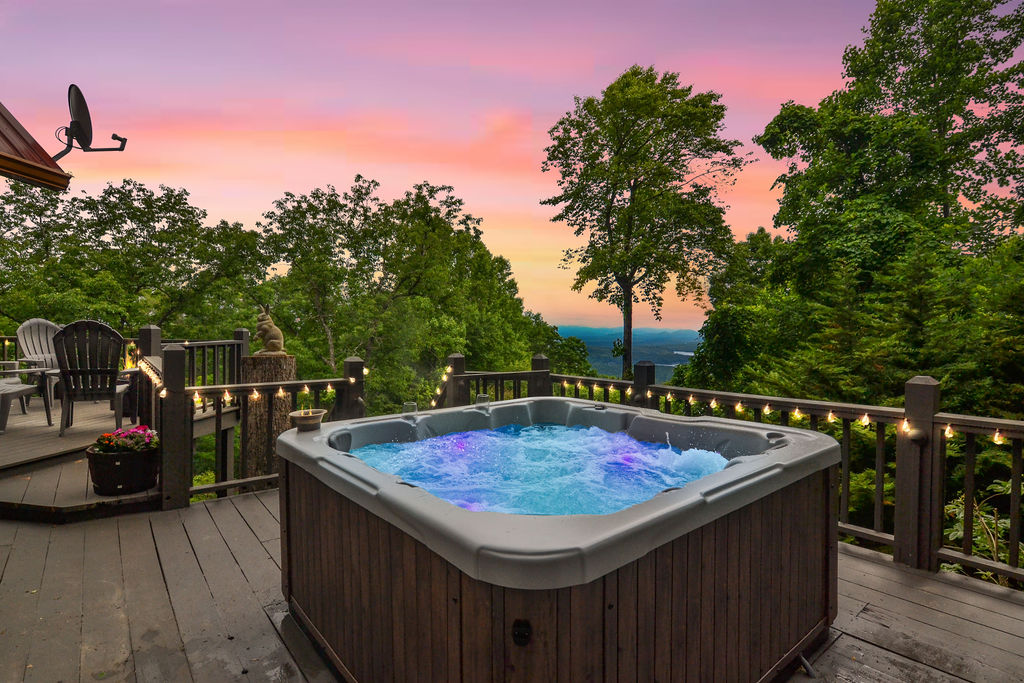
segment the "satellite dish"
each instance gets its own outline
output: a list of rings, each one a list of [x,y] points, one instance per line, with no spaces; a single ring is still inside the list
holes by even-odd
[[[70,84],[68,91],[68,98],[71,121],[69,126],[58,128],[55,135],[59,141],[66,143],[66,148],[52,157],[55,162],[64,156],[77,146],[81,150],[87,152],[116,151],[124,151],[127,139],[112,133],[111,139],[121,142],[119,147],[101,148],[91,148],[93,133],[89,110],[83,94],[76,84]]]

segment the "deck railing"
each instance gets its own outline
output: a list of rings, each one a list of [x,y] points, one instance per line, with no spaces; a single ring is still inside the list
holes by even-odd
[[[550,373],[547,359],[536,355],[528,372],[469,372],[460,353],[448,358],[450,368],[437,404],[452,406],[471,404],[474,393],[489,393],[493,400],[523,396],[571,396],[637,406],[680,415],[708,415],[793,426],[832,433],[841,444],[839,531],[848,536],[892,548],[895,562],[930,571],[938,571],[941,562],[948,562],[1024,583],[1024,570],[1021,566],[1021,493],[1024,422],[941,413],[939,383],[930,377],[914,377],[905,384],[904,407],[889,407],[695,389],[655,383],[653,362],[637,362],[632,381]],[[976,529],[977,506],[975,480],[979,442],[984,437],[1003,450],[1002,464],[1008,467],[1009,505],[995,509],[1005,540],[986,519],[982,530]],[[946,509],[961,493],[946,489],[947,445],[962,440],[964,457],[964,507],[961,542],[954,547],[944,542]],[[871,517],[851,520],[851,482],[860,472],[852,472],[855,437],[858,445],[874,448]],[[975,551],[975,538],[982,533],[997,546],[988,557]]]
[[[363,362],[357,358],[345,359],[343,377],[269,382],[241,382],[241,358],[249,352],[249,332],[243,329],[236,330],[232,340],[162,342],[159,328],[150,326],[140,330],[139,347],[141,356],[140,407],[145,407],[142,418],[160,430],[162,443],[160,487],[162,508],[169,509],[188,506],[192,496],[211,493],[219,495],[271,485],[277,481],[277,472],[259,472],[253,476],[244,476],[254,469],[253,452],[274,453],[275,417],[284,407],[289,411],[300,408],[300,396],[306,396],[302,408],[330,407],[326,419],[358,417],[365,414]],[[193,463],[197,439],[208,436],[213,438],[214,483],[193,486]],[[266,420],[259,431],[260,444],[250,430],[254,423],[259,424],[261,417]]]

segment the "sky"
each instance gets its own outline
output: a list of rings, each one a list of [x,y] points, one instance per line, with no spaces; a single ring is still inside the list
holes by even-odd
[[[540,171],[552,124],[573,107],[573,96],[595,96],[633,63],[679,73],[681,82],[720,93],[726,106],[725,135],[740,140],[755,159],[720,196],[730,228],[740,238],[762,226],[771,228],[779,191],[770,187],[785,165],[768,159],[752,140],[788,99],[812,106],[840,86],[844,46],[860,41],[874,3],[864,0],[679,0],[675,2],[422,2],[291,2],[166,0],[141,2],[0,0],[0,44],[5,54],[23,56],[0,69],[0,100],[52,155],[62,148],[51,131],[68,123],[66,87],[75,82],[87,96],[94,128],[94,146],[104,145],[112,132],[129,139],[124,153],[88,154],[75,150],[58,163],[72,175],[71,190],[93,192],[128,177],[156,186],[185,187],[212,224],[223,219],[251,226],[286,192],[301,193],[329,185],[346,190],[357,173],[380,181],[383,198],[398,196],[420,181],[452,185],[470,213],[483,219],[484,240],[491,251],[509,259],[525,305],[553,324],[620,326],[619,310],[571,291],[573,272],[559,268],[563,250],[581,243],[567,226],[549,220],[558,210],[539,201],[556,194],[556,175]],[[668,292],[661,322],[640,306],[634,325],[699,329],[705,312],[692,302],[681,302]]]

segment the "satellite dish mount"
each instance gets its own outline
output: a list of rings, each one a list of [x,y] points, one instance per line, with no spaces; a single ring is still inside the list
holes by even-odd
[[[68,91],[68,96],[71,121],[69,126],[58,128],[55,134],[58,140],[66,144],[66,148],[52,157],[55,162],[70,152],[76,146],[83,151],[88,152],[124,151],[127,139],[112,133],[111,139],[121,142],[118,147],[92,148],[92,126],[89,111],[84,96],[76,84],[70,84]]]

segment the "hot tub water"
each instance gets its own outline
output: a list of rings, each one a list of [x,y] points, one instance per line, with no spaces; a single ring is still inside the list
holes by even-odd
[[[396,476],[464,509],[538,515],[610,514],[650,499],[664,489],[678,487],[724,468],[728,460],[717,452],[695,449],[683,451],[665,444],[639,441],[622,432],[611,433],[596,427],[537,424],[527,427],[512,423],[496,429],[457,432],[415,442],[372,444],[355,449],[351,453],[376,469]]]

